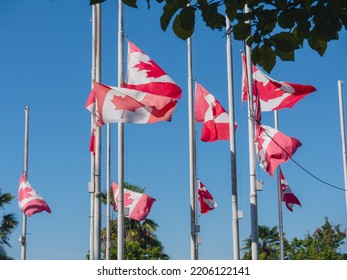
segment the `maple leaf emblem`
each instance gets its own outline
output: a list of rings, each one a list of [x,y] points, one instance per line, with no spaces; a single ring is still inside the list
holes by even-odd
[[[125,207],[131,205],[134,201],[134,199],[132,198],[130,193],[126,192],[125,194],[124,192],[124,205]]]
[[[146,71],[146,77],[148,78],[152,77],[153,78],[157,78],[166,75],[166,74],[153,60],[149,60],[148,62],[141,61],[133,67],[138,69],[138,71]]]
[[[125,110],[134,112],[138,109],[145,106],[133,98],[126,96],[114,96],[112,100],[111,101],[116,107],[117,110]]]

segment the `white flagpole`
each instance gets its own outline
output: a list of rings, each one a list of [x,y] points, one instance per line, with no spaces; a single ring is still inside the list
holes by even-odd
[[[194,111],[193,94],[193,88],[192,65],[192,53],[191,38],[187,38],[188,56],[188,109],[189,131],[189,158],[190,180],[190,206],[191,228],[190,240],[191,248],[191,260],[198,260],[198,240],[197,236],[198,232],[197,220],[196,205],[196,151],[195,126],[195,123],[193,109]]]
[[[284,260],[284,241],[283,222],[282,202],[282,191],[280,173],[280,167],[278,167],[277,170],[277,178],[278,198],[278,204],[279,224],[279,239],[280,245],[279,243],[280,253],[280,260]],[[279,130],[278,111],[275,110],[274,113],[274,119],[275,129]]]
[[[23,170],[24,174],[28,180],[28,153],[29,133],[29,108],[27,105],[24,110],[25,112],[25,125],[24,146],[24,166]],[[22,217],[22,234],[20,238],[21,248],[21,258],[22,260],[26,260],[26,246],[27,242],[26,238],[27,224],[27,217],[23,212]]]
[[[110,260],[110,249],[111,245],[110,238],[110,193],[111,173],[111,159],[110,161],[111,155],[111,145],[110,147],[111,135],[110,124],[107,124],[106,128],[107,130],[107,140],[106,167],[106,196],[107,194],[106,201],[106,249],[105,256],[106,260]]]
[[[117,240],[117,260],[124,260],[124,198],[123,200],[124,193],[124,189],[123,185],[124,177],[124,124],[122,123],[118,123],[118,213]],[[122,0],[118,0],[118,81],[119,85],[123,82],[124,78],[124,74],[123,67],[124,63],[123,59],[124,55],[123,46],[123,5]]]
[[[253,101],[252,73],[251,51],[250,47],[246,43],[246,57],[247,67],[248,89],[248,122],[249,144],[249,158],[250,180],[250,201],[251,223],[251,242],[252,260],[258,260],[258,213],[257,204],[256,181],[256,171],[255,148],[254,140],[255,136],[255,121]],[[245,13],[249,13],[249,9],[247,5],[245,5]]]
[[[100,197],[101,179],[101,127],[95,127],[95,156],[91,155],[91,182],[89,190],[91,194],[91,217],[90,228],[91,226],[90,235],[90,260],[96,260],[101,259],[101,201]],[[92,7],[92,75],[92,81],[100,82],[101,78],[101,4],[94,4]],[[93,116],[92,123],[92,129],[94,126],[95,120],[95,116]]]
[[[236,141],[234,125],[235,124],[234,103],[233,73],[232,64],[231,34],[228,35],[226,40],[227,62],[228,91],[229,117],[230,141],[231,170],[232,188],[232,221],[233,243],[233,257],[236,261],[240,259],[239,244],[239,228],[238,213],[237,190],[237,185],[236,152]],[[229,30],[230,26],[230,22],[227,16],[226,18],[226,30]]]
[[[347,210],[347,160],[346,147],[345,130],[344,113],[343,94],[342,88],[343,84],[343,80],[338,80],[338,90],[339,102],[340,116],[340,120],[341,132],[343,161],[344,179],[345,190],[346,204],[346,212]]]

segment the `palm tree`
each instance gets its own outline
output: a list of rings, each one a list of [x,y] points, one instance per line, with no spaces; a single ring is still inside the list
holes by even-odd
[[[261,260],[274,260],[279,259],[279,236],[278,227],[274,226],[271,230],[268,226],[258,226],[258,258]],[[244,241],[245,245],[241,250],[245,251],[243,259],[248,260],[252,259],[251,256],[251,245],[252,243],[251,236]]]
[[[11,247],[9,243],[9,237],[13,230],[18,224],[18,222],[15,217],[14,214],[10,213],[11,214],[5,214],[4,209],[5,204],[9,204],[14,198],[10,193],[4,193],[3,195],[0,188],[0,207],[3,211],[3,213],[0,225],[0,260],[12,259],[7,255],[7,254],[5,249],[3,245],[5,245]]]
[[[156,232],[158,226],[159,225],[149,218],[142,221],[138,221],[125,217],[124,220],[124,245],[125,259],[130,260],[142,260],[146,259],[150,260],[161,259],[170,259],[164,252],[164,248],[161,242],[157,239]],[[111,242],[110,259],[117,259],[117,219],[112,219],[110,222],[110,236]],[[143,193],[145,189],[128,183],[124,183],[124,188],[137,192]],[[106,242],[106,229],[102,229],[102,242],[104,249]],[[102,192],[102,199],[103,203],[106,203],[106,194]],[[114,205],[113,194],[111,190],[111,204]]]

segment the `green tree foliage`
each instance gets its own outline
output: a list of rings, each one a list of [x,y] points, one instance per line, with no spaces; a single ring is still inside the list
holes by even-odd
[[[18,222],[15,217],[13,213],[5,214],[4,209],[5,205],[10,203],[14,198],[10,193],[4,193],[3,195],[0,188],[0,207],[2,210],[2,214],[0,226],[0,260],[4,260],[13,259],[7,255],[4,245],[11,247],[9,241],[9,237],[13,230],[18,224]]]
[[[284,236],[284,255],[285,259],[294,260],[347,260],[347,254],[339,252],[339,248],[345,243],[344,240],[346,237],[346,230],[341,230],[339,225],[334,225],[329,222],[328,218],[325,218],[325,222],[321,227],[316,229],[312,235],[308,234],[305,235],[304,239],[295,238],[289,243]],[[279,234],[277,226],[276,226],[271,229],[266,226],[258,226],[258,237],[259,241],[258,248],[258,260],[279,260]],[[251,247],[251,236],[244,241],[245,246],[241,250],[244,252],[243,259],[248,260],[252,260]]]
[[[268,226],[258,226],[258,260],[275,260],[279,259],[279,236],[278,227],[276,226],[270,229]],[[240,249],[244,252],[243,259],[246,260],[251,260],[252,256],[251,247],[252,241],[251,236],[244,241],[245,246]]]
[[[124,219],[124,255],[126,260],[166,260],[170,258],[164,252],[164,248],[162,244],[158,239],[155,233],[158,226],[152,219],[146,219],[140,222],[126,217]],[[110,238],[111,242],[110,259],[117,259],[117,219],[110,220]],[[123,187],[136,192],[143,192],[145,191],[137,186],[125,183]],[[106,229],[102,229],[102,243],[103,249],[105,252],[106,242]],[[114,205],[113,194],[111,191],[111,204]],[[102,194],[104,204],[106,201],[106,194]]]
[[[191,36],[194,32],[196,15],[200,15],[207,27],[221,31],[225,28],[226,14],[230,22],[230,30],[226,31],[237,40],[246,41],[248,45],[252,47],[252,62],[261,66],[270,73],[276,63],[276,59],[279,58],[284,61],[295,61],[295,50],[303,47],[305,42],[322,57],[325,52],[330,41],[339,39],[339,35],[343,28],[347,30],[347,0],[341,0],[253,0],[154,0],[158,3],[163,3],[163,12],[160,18],[160,26],[165,32],[171,23],[175,35],[184,40]],[[127,5],[137,9],[137,0],[122,0]],[[106,0],[90,0],[90,4],[102,3]],[[243,13],[246,2],[249,8],[249,13]],[[151,0],[146,0],[149,8]]]
[[[312,235],[308,234],[302,239],[294,238],[291,243],[287,251],[287,255],[289,259],[296,260],[342,260],[347,259],[347,254],[339,252],[339,247],[345,243],[344,240],[346,237],[346,230],[341,230],[339,225],[332,225],[328,220],[328,218],[325,218],[325,221],[322,227],[316,229]]]

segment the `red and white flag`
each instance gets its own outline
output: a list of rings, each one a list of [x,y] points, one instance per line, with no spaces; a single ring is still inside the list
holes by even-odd
[[[213,198],[212,196],[206,188],[204,184],[199,180],[198,181],[198,188],[197,193],[198,191],[198,197],[200,208],[200,212],[202,213],[206,213],[216,208],[217,207],[217,203],[216,202]]]
[[[28,182],[24,173],[22,173],[19,182],[18,197],[18,201],[19,207],[24,214],[29,217],[33,215],[34,214],[44,211],[51,213],[51,209],[50,208],[44,200],[31,186],[29,182]]]
[[[146,194],[135,192],[124,188],[124,207],[128,207],[129,209],[129,218],[139,221],[145,220],[151,210],[153,203],[157,200],[153,198]],[[114,208],[117,212],[118,208],[118,185],[114,182],[112,182],[112,186],[114,195]]]
[[[307,95],[317,90],[316,88],[310,85],[297,84],[288,82],[283,82],[277,81],[273,79],[266,75],[256,67],[257,66],[252,65],[253,89],[253,95],[259,95],[260,105],[261,111],[270,111],[277,110],[285,108],[291,108],[298,102]],[[243,63],[242,72],[242,100],[247,102],[248,98],[248,87],[246,69],[246,59],[244,54],[242,54],[242,65]]]
[[[167,75],[165,71],[154,62],[150,57],[134,44],[128,40],[128,56],[127,73],[126,82],[122,84],[122,87],[133,89],[140,91],[167,97],[174,99],[178,99],[182,96],[182,91],[180,87],[173,81],[171,77]]]
[[[256,151],[258,156],[259,164],[266,172],[273,176],[275,169],[282,163],[288,161],[302,144],[298,139],[288,136],[275,129],[265,125],[257,126],[256,138],[255,143],[257,147]]]
[[[281,170],[280,173],[280,178],[282,194],[282,201],[285,202],[287,208],[292,212],[293,212],[293,206],[296,204],[300,206],[301,206],[301,204],[297,197],[293,194]]]
[[[163,96],[138,91],[126,88],[112,87],[95,82],[93,82],[93,87],[87,100],[85,108],[96,116],[98,126],[111,123],[153,123],[161,121],[170,121],[174,110],[177,104],[177,100]]]
[[[195,100],[194,104],[195,110],[194,109],[196,122],[204,122],[202,129],[201,140],[205,142],[211,142],[219,140],[230,140],[229,116],[225,109],[221,105],[217,99],[202,86],[198,83],[196,83],[195,92]]]

